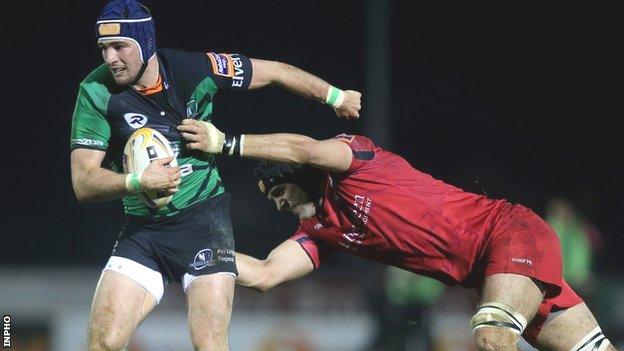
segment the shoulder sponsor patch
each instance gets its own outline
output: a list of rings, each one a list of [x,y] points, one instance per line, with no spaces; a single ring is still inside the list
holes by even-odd
[[[355,137],[354,135],[350,135],[346,134],[342,133],[344,134],[340,134],[334,137],[334,139],[337,139],[343,141],[347,143],[351,143]]]
[[[207,55],[211,62],[212,69],[214,74],[229,77],[233,77],[235,72],[234,71],[234,66],[232,58],[229,54],[222,53],[218,54],[210,52]]]
[[[104,145],[103,141],[89,139],[81,138],[74,138],[76,139],[71,139],[71,143],[75,145],[88,146],[94,146],[103,147]]]
[[[244,84],[245,76],[245,72],[243,68],[243,63],[241,59],[239,54],[231,54],[230,56],[232,59],[233,64],[234,68],[234,74],[232,78],[232,87],[238,88],[242,88]]]

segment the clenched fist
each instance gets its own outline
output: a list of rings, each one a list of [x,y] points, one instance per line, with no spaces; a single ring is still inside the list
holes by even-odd
[[[334,108],[335,111],[338,117],[348,119],[357,119],[359,116],[359,112],[361,108],[361,93],[356,91],[350,90],[344,90],[344,100],[339,106]]]

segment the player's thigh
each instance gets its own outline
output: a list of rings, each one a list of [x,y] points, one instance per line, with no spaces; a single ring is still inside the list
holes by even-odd
[[[585,303],[580,303],[563,311],[544,325],[537,339],[537,345],[539,349],[558,351],[569,351],[575,346],[574,350],[578,349],[579,342],[589,336],[589,339],[594,338],[600,343],[606,345],[601,348],[595,349],[600,351],[607,350],[616,350],[612,345],[607,345],[607,339],[601,341],[602,337],[599,332],[594,330],[599,326],[596,320],[588,308]]]
[[[234,275],[229,273],[214,273],[216,274],[203,275],[194,279],[187,290],[189,317],[189,326],[193,341],[200,340],[227,337],[231,314],[234,291],[235,279]]]
[[[523,275],[507,273],[499,273],[486,277],[484,282],[480,299],[481,303],[494,302],[502,303],[511,307],[518,313],[522,314],[529,322],[537,312],[544,296],[544,294],[532,278]]]
[[[89,329],[90,340],[96,339],[114,344],[123,341],[127,342],[139,323],[150,313],[157,304],[157,299],[134,280],[118,272],[106,270],[102,274],[96,290],[92,306]]]
[[[523,327],[535,316],[543,299],[543,293],[534,281],[529,277],[516,274],[502,273],[492,275],[487,277],[484,282],[480,299],[480,306],[491,303],[502,304],[506,306],[506,312],[502,312],[505,316],[508,312],[520,315],[525,319]],[[491,326],[487,326],[476,329],[474,334],[475,342],[480,349],[494,349],[514,346],[519,339],[519,332],[515,332],[510,329]]]

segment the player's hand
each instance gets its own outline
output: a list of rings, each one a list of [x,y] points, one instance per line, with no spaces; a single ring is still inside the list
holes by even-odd
[[[181,181],[181,174],[179,166],[173,167],[169,166],[169,163],[173,161],[174,157],[166,157],[168,158],[157,159],[153,160],[143,172],[141,176],[141,186],[143,190],[150,190],[161,191],[167,195],[172,195],[177,192]]]
[[[177,130],[181,133],[182,137],[187,141],[186,148],[192,150],[200,150],[207,153],[221,153],[222,151],[225,135],[210,122],[199,121],[194,119],[184,119],[181,125],[177,125]]]
[[[344,90],[344,99],[342,103],[339,107],[334,108],[335,111],[338,117],[348,119],[355,119],[359,118],[359,112],[361,108],[361,93],[356,91],[350,90]]]

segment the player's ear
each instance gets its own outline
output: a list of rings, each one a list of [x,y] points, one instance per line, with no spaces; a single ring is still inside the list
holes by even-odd
[[[260,181],[259,179],[258,183],[258,187],[261,192],[266,195],[267,195],[266,187],[261,179]]]

